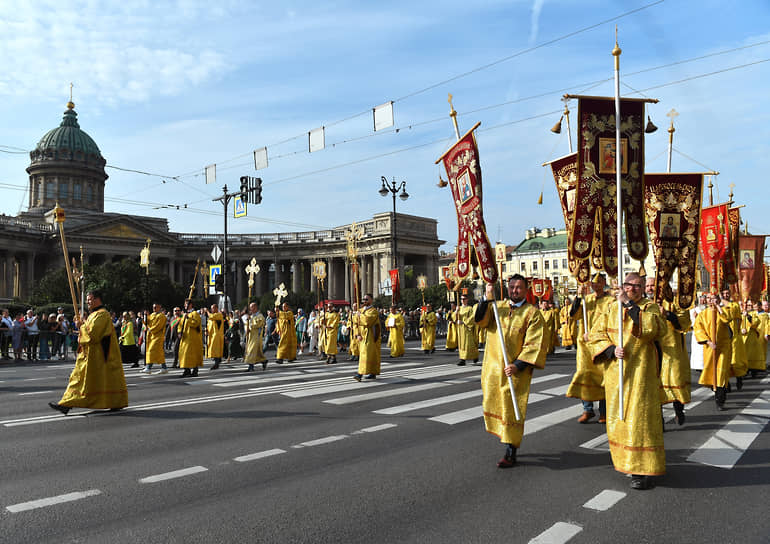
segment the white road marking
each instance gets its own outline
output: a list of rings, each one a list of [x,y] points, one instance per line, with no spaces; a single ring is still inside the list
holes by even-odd
[[[355,382],[351,376],[350,378],[343,383],[338,385],[331,385],[298,391],[291,391],[283,392],[282,394],[291,398],[301,398],[332,393],[336,393],[342,391],[347,391],[356,388],[369,388],[383,385],[388,382],[381,380],[365,380],[361,383]]]
[[[557,374],[552,374],[541,376],[537,376],[532,378],[531,383],[533,384],[540,383],[557,379],[568,377],[568,375],[555,373]]]
[[[599,511],[605,511],[613,506],[627,495],[625,492],[623,492],[612,490],[604,490],[596,496],[585,503],[584,503],[583,507]]]
[[[762,431],[770,419],[770,391],[765,390],[740,413],[731,420],[689,456],[686,460],[720,468],[731,469]]]
[[[575,405],[546,414],[542,416],[536,417],[530,420],[526,420],[524,434],[526,436],[560,423],[570,419],[582,413],[582,405]]]
[[[183,469],[154,475],[139,479],[139,483],[153,483],[182,477],[202,472],[208,471],[207,467],[199,466],[194,466]]]
[[[397,427],[397,424],[387,423],[388,424],[383,424],[375,426],[362,429],[351,433],[353,435],[365,433],[371,433],[392,428]]]
[[[8,506],[5,508],[9,511],[14,513],[29,510],[35,509],[78,500],[92,496],[100,495],[101,491],[97,489],[92,489],[86,491],[69,493],[53,497],[45,498]]]
[[[284,453],[286,453],[286,451],[282,449],[274,448],[276,449],[267,450],[260,452],[245,455],[234,458],[233,460],[237,462],[246,462],[260,459]]]
[[[605,451],[609,451],[608,441],[608,437],[606,433],[604,433],[580,445],[581,448],[590,449],[595,449]]]
[[[291,447],[297,449],[299,448],[308,447],[327,444],[348,438],[348,435],[335,435],[301,443],[293,446]]]
[[[561,396],[565,395],[570,385],[571,384],[568,384],[541,391],[541,393],[550,395]]]
[[[551,527],[533,539],[529,541],[529,544],[560,544],[568,542],[569,540],[582,531],[582,527],[574,524],[562,522],[557,522]]]
[[[343,405],[366,401],[373,399],[408,394],[417,391],[432,389],[449,385],[449,384],[441,382],[428,383],[422,384],[383,391],[377,391],[372,393],[368,393],[332,399],[323,402],[337,405]]]
[[[474,407],[429,418],[429,420],[452,425],[481,417],[483,416],[483,411],[481,406],[476,406]],[[540,401],[553,398],[551,396],[543,395],[536,393],[531,393],[529,396],[528,405],[530,405]],[[481,390],[476,393],[481,395]]]
[[[395,406],[373,411],[373,413],[388,415],[392,415],[417,410],[423,408],[454,402],[458,400],[463,400],[469,398],[482,396],[482,390],[478,390],[470,391],[432,399]]]
[[[19,393],[19,396],[26,396],[44,394],[51,393],[54,391],[52,390],[45,390],[41,391],[37,391],[31,392]]]
[[[58,415],[52,416],[40,416],[24,420],[20,420],[5,422],[2,424],[6,427],[24,426],[32,424],[54,422],[58,422],[83,418],[86,416],[84,415],[74,415],[70,416]]]
[[[408,379],[422,379],[448,375],[452,375],[473,372],[477,372],[481,369],[478,367],[455,367],[453,368],[444,368],[430,367],[425,369],[415,370],[402,376]]]

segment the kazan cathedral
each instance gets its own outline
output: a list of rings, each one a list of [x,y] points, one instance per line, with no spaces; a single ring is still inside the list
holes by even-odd
[[[109,177],[105,171],[106,161],[95,141],[80,126],[74,103],[68,102],[60,125],[45,133],[31,152],[28,173],[28,209],[17,216],[0,215],[0,303],[16,298],[24,300],[30,296],[35,284],[50,269],[62,267],[64,262],[58,230],[51,211],[57,203],[67,212],[64,228],[70,255],[79,255],[82,246],[87,264],[96,265],[128,258],[137,259],[147,240],[151,240],[150,262],[153,269],[166,272],[172,281],[187,286],[191,285],[197,262],[211,261],[212,248],[223,245],[223,235],[170,232],[167,219],[104,212],[105,188]],[[351,225],[344,225],[327,230],[300,232],[228,234],[228,291],[234,301],[244,300],[248,293],[246,267],[254,257],[262,270],[255,278],[254,289],[257,296],[272,290],[272,286],[284,283],[290,291],[316,291],[316,281],[311,275],[311,263],[322,259],[326,264],[327,276],[325,286],[328,298],[351,300],[352,285],[347,258],[346,232]],[[401,267],[411,267],[416,275],[425,274],[430,285],[438,282],[438,248],[443,242],[437,238],[437,223],[435,219],[399,214],[394,222],[394,214],[385,212],[355,223],[364,229],[364,235],[358,244],[360,288],[364,292],[380,293],[385,285],[392,260],[392,247],[398,247],[397,261]],[[197,297],[207,296],[201,280],[196,287]]]

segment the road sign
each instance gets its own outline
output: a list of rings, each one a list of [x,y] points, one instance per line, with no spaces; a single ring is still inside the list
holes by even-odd
[[[214,261],[214,262],[218,262],[222,253],[221,249],[217,244],[213,249],[211,253],[211,256]]]
[[[221,263],[216,265],[209,265],[209,286],[215,286],[215,280],[216,276],[222,273],[222,267]]]
[[[243,217],[247,215],[247,206],[246,201],[239,195],[234,196],[234,217],[237,218]]]

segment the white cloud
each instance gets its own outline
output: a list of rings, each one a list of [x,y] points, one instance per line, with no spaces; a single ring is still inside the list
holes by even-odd
[[[531,28],[529,40],[529,46],[534,45],[538,35],[539,29],[539,20],[540,16],[545,0],[534,0],[531,10]]]

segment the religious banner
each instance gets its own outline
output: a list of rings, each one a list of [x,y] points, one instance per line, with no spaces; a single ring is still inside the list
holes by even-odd
[[[569,239],[573,231],[576,191],[577,193],[577,153],[573,153],[548,163],[551,167],[559,198]],[[587,283],[590,279],[590,261],[586,259],[576,259],[571,249],[571,244],[568,240],[567,248],[568,252],[568,266],[571,274],[581,283]],[[599,245],[594,249],[599,250]]]
[[[758,301],[763,290],[764,276],[764,253],[765,235],[748,235],[744,234],[740,236],[739,245],[739,258],[738,271],[740,283],[740,292],[742,300],[748,299],[754,301]]]
[[[399,272],[398,268],[393,270],[389,270],[389,274],[391,283],[391,299],[393,303],[397,302],[400,297],[400,289]]]
[[[545,279],[533,278],[530,282],[530,290],[532,294],[536,299],[545,300],[550,300],[553,294],[552,284],[550,279]]]
[[[437,162],[442,161],[447,173],[458,220],[458,234],[457,257],[458,277],[462,279],[472,272],[471,253],[475,249],[481,275],[486,282],[495,283],[498,276],[494,252],[486,233],[482,205],[482,182],[478,150],[474,134],[477,124],[453,145]]]
[[[703,208],[701,212],[700,231],[700,251],[704,266],[709,273],[711,292],[717,292],[718,288],[719,264],[729,247],[729,231],[727,213],[727,204],[719,204],[719,205]]]
[[[672,295],[669,285],[674,272],[678,268],[678,303],[680,308],[687,309],[694,303],[696,294],[696,273],[703,174],[647,173],[644,177],[645,208],[651,243],[656,265],[655,283],[655,301],[660,302]]]
[[[644,148],[643,126],[645,99],[622,99],[620,129],[622,137],[619,161],[616,152],[615,115],[615,103],[613,97],[578,97],[578,151],[577,163],[578,179],[576,192],[573,229],[567,242],[576,260],[588,259],[597,245],[602,255],[597,254],[593,264],[611,276],[617,275],[617,238],[616,167],[619,162],[622,178],[622,205],[625,216],[625,229],[629,255],[636,260],[643,261],[648,252],[643,203]]]
[[[738,291],[738,267],[740,240],[740,208],[728,208],[729,238],[729,246],[723,257],[723,282]]]

